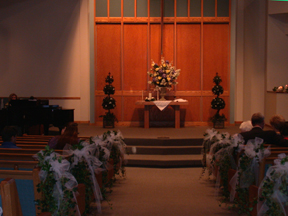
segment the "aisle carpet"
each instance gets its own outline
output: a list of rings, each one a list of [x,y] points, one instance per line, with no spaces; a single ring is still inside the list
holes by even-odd
[[[144,168],[138,168],[128,167],[126,170],[127,175],[126,179],[119,179],[113,188],[113,192],[109,196],[113,205],[111,210],[105,200],[102,204],[102,215],[105,216],[143,216],[162,216],[203,216],[207,215],[236,216],[236,212],[232,210],[228,210],[227,206],[219,207],[219,199],[215,196],[214,183],[206,179],[198,180],[202,170],[201,168],[188,168],[166,169]],[[95,206],[91,206],[93,211],[90,215],[97,215]]]

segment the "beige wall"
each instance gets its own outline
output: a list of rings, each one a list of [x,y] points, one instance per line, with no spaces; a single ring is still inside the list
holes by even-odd
[[[237,22],[236,61],[236,80],[235,87],[236,85],[235,100],[236,101],[235,108],[235,121],[249,120],[254,112],[260,112],[264,113],[265,101],[265,77],[266,65],[265,61],[266,37],[266,5],[264,0],[246,0],[244,1],[238,1],[237,8]]]
[[[287,59],[288,53],[288,33],[287,29],[288,19],[288,7],[286,2],[286,7],[283,7],[282,2],[269,2],[269,11],[267,29],[267,90],[270,91],[276,86],[288,84],[288,63]],[[276,9],[278,4],[278,12]],[[276,14],[281,13],[283,14]]]
[[[0,95],[2,97],[7,96],[14,91],[19,97],[28,97],[32,95],[36,97],[80,97],[80,100],[60,100],[50,101],[50,104],[58,104],[66,108],[75,108],[75,113],[74,117],[76,121],[89,121],[90,116],[89,87],[89,43],[88,20],[88,0],[29,0],[25,1],[21,0],[13,1],[0,1],[0,72],[1,76]]]

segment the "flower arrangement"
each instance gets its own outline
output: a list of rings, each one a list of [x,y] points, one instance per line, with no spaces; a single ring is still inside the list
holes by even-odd
[[[275,92],[284,92],[288,93],[288,85],[286,85],[284,86],[274,87],[273,90]]]
[[[150,70],[150,72],[148,71],[149,76],[152,77],[152,81],[148,81],[148,83],[153,85],[158,89],[162,87],[164,87],[171,88],[173,84],[174,85],[178,84],[178,82],[176,82],[177,79],[180,74],[180,69],[175,69],[175,67],[171,64],[173,63],[166,60],[166,62],[162,56],[160,65],[156,64],[152,59],[152,67]]]
[[[259,195],[258,211],[258,215],[287,215],[287,197],[288,193],[287,189],[288,175],[288,171],[287,167],[288,163],[288,156],[284,153],[278,155],[278,159],[274,160],[274,166],[269,167],[265,177],[261,183],[259,187]]]
[[[238,166],[238,170],[231,180],[230,183],[232,190],[231,194],[234,194],[230,197],[230,201],[234,201],[235,204],[232,206],[237,208],[239,213],[245,213],[249,215],[253,208],[249,206],[257,204],[254,202],[251,203],[249,200],[249,188],[257,179],[255,175],[257,175],[257,171],[258,167],[257,164],[265,157],[269,156],[270,152],[269,148],[264,149],[263,139],[257,137],[253,140],[249,140],[244,148],[244,154],[240,157]],[[235,191],[238,193],[237,197],[235,197]]]

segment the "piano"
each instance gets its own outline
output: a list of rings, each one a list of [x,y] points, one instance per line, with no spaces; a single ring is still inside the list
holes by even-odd
[[[29,127],[37,125],[44,125],[44,134],[47,135],[49,134],[49,126],[59,127],[59,133],[65,127],[68,122],[74,122],[74,109],[63,109],[57,105],[49,105],[49,100],[39,100],[33,99],[35,100],[18,100],[10,101],[9,107],[0,110],[0,126],[1,132],[4,127],[8,125],[12,125],[20,127],[23,133],[29,133]]]

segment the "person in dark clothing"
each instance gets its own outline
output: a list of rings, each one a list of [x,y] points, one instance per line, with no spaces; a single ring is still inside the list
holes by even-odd
[[[255,139],[256,137],[261,138],[263,139],[264,143],[268,144],[272,144],[280,146],[288,146],[288,140],[285,140],[281,135],[276,133],[275,131],[271,130],[264,131],[263,129],[265,124],[264,120],[264,116],[260,113],[254,113],[251,118],[252,125],[253,127],[251,131],[239,133],[243,136],[246,144],[250,139]]]
[[[73,122],[69,122],[66,127],[62,130],[61,135],[54,137],[49,140],[48,145],[50,148],[57,149],[63,149],[67,143],[68,144],[73,145],[78,144],[80,139],[78,137],[78,124]]]
[[[2,138],[3,142],[1,146],[0,147],[1,148],[20,148],[16,146],[16,142],[17,134],[18,132],[16,128],[12,126],[6,126],[3,130],[2,134]]]

